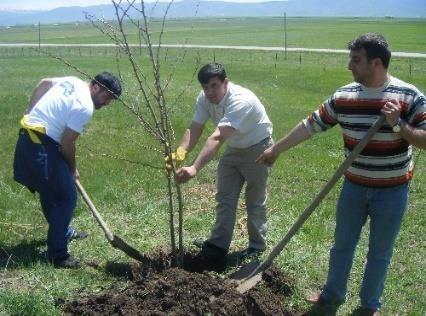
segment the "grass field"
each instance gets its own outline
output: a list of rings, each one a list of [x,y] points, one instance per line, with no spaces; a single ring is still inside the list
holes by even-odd
[[[44,256],[47,225],[42,215],[37,197],[12,180],[12,161],[19,120],[34,86],[41,77],[75,74],[73,70],[50,58],[34,56],[21,56],[21,50],[0,51],[1,86],[0,95],[1,152],[0,181],[0,315],[60,315],[54,303],[57,298],[69,299],[81,295],[97,293],[113,284],[125,287],[126,281],[114,276],[105,268],[108,262],[126,262],[131,260],[110,246],[93,218],[80,200],[76,210],[73,226],[91,233],[88,239],[70,244],[71,252],[81,259],[99,261],[100,269],[88,267],[75,271],[54,269],[46,263]],[[122,106],[114,105],[97,113],[78,143],[78,164],[83,184],[107,222],[114,231],[141,251],[148,251],[168,244],[169,234],[165,180],[161,170],[162,156],[148,147],[152,142],[133,117]],[[325,55],[310,53],[290,53],[286,61],[282,54],[218,50],[190,50],[178,64],[167,94],[178,143],[192,113],[195,97],[200,88],[195,81],[190,84],[194,70],[194,59],[201,58],[201,64],[214,60],[224,63],[232,80],[253,90],[263,102],[272,120],[276,139],[288,132],[294,125],[312,111],[339,86],[351,81],[351,74],[346,69],[347,57],[343,55]],[[268,241],[270,247],[274,246],[342,161],[342,143],[339,131],[336,127],[325,135],[320,135],[282,155],[272,171],[270,180]],[[397,243],[383,298],[385,315],[424,315],[426,311],[426,277],[424,272],[426,253],[426,216],[424,212],[426,201],[426,155],[416,151],[417,167],[411,186],[410,202]],[[318,290],[326,278],[329,248],[332,243],[335,204],[340,183],[324,201],[275,262],[284,271],[294,280],[294,293],[289,304],[298,309],[308,308],[303,299],[307,293]],[[344,48],[347,41],[362,31],[384,30],[394,50],[426,52],[424,21],[380,21],[361,20],[363,28],[353,25],[358,20],[331,20],[316,19],[303,21],[304,28],[314,23],[311,35],[301,34],[299,28],[293,36],[299,40],[293,46]],[[185,244],[189,247],[194,238],[207,236],[214,219],[215,160],[206,167],[197,178],[182,187],[185,198]],[[201,20],[206,26],[206,30],[185,34],[184,28],[175,34],[170,34],[170,43],[180,41],[189,35],[192,43],[227,44],[256,45],[282,45],[271,35],[244,36],[237,28],[263,29],[264,24],[275,23],[278,30],[281,26],[279,20],[237,19],[234,24],[229,19],[223,29],[213,33],[214,22]],[[390,73],[426,91],[426,60],[393,59]],[[364,230],[350,279],[348,300],[339,310],[338,315],[348,315],[359,303],[357,295],[360,284],[368,237]],[[92,74],[104,69],[115,70],[115,59],[102,52],[82,57],[60,48],[55,53],[66,56],[71,63]],[[57,33],[53,30],[49,41],[62,42],[106,42],[93,31],[77,32],[63,28]],[[246,247],[246,234],[243,208],[240,209],[231,251]],[[31,41],[25,30],[12,36],[1,30],[0,41]],[[170,49],[163,65],[165,73],[177,63],[175,57],[183,52]],[[317,37],[321,28],[329,34],[322,41]],[[126,80],[125,88],[131,90],[134,83]],[[129,73],[128,66],[122,64],[123,75]],[[193,159],[198,152],[198,146],[188,159]],[[178,103],[173,100],[183,91]],[[181,21],[171,21],[177,24],[190,25]]]
[[[388,19],[366,18],[289,18],[287,20],[287,47],[331,48],[338,49],[345,49],[348,41],[360,34],[373,31],[381,33],[389,40],[393,51],[425,52],[425,39],[426,19]],[[171,20],[166,23],[163,43],[174,44],[185,42],[189,44],[234,45],[285,46],[283,17],[270,18],[204,18]],[[41,43],[106,43],[105,38],[87,22],[77,24],[41,25]],[[20,26],[8,29],[0,27],[0,43],[38,43],[38,26]],[[152,35],[155,39],[160,32],[162,23],[158,19],[151,22]],[[129,40],[134,43],[138,43],[138,34],[136,30],[128,26]]]

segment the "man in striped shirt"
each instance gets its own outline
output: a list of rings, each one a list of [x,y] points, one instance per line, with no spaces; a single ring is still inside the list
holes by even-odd
[[[380,115],[385,115],[386,121],[345,173],[345,178],[337,206],[335,236],[334,244],[331,249],[327,282],[321,293],[316,294],[308,299],[311,303],[326,305],[344,302],[347,290],[347,283],[353,260],[354,253],[362,227],[370,216],[370,236],[366,267],[360,292],[361,306],[359,310],[365,315],[380,315],[381,297],[395,242],[407,204],[409,183],[413,175],[412,145],[421,148],[426,148],[426,101],[424,96],[417,88],[390,75],[388,69],[391,54],[384,36],[373,33],[366,33],[348,44],[350,58],[348,67],[354,78],[354,82],[340,88],[313,113],[300,123],[288,134],[267,150],[258,158],[257,162],[272,165],[281,152],[285,151],[309,138],[315,133],[324,131],[338,124],[342,127],[345,155],[348,155]]]

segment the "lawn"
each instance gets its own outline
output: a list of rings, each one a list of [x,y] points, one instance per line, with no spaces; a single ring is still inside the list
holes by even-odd
[[[88,267],[75,271],[55,269],[47,264],[44,256],[47,225],[42,215],[37,197],[12,180],[12,161],[19,120],[35,85],[43,77],[68,75],[77,73],[55,59],[35,55],[28,50],[0,48],[0,67],[2,71],[0,97],[1,150],[0,183],[0,315],[59,315],[60,311],[55,306],[55,299],[98,293],[114,284],[125,288],[126,281],[111,274],[105,268],[108,262],[129,262],[129,258],[109,245],[99,227],[83,203],[79,201],[73,222],[74,226],[90,233],[88,239],[70,244],[72,254],[86,261],[98,261],[99,268]],[[106,221],[115,232],[141,251],[148,252],[169,243],[166,181],[161,169],[163,158],[152,146],[153,142],[127,110],[117,104],[97,112],[78,144],[78,165],[82,183]],[[164,75],[176,68],[166,96],[173,120],[177,144],[192,115],[195,97],[200,88],[193,78],[196,59],[202,64],[215,60],[225,64],[231,80],[252,89],[262,100],[274,125],[274,138],[279,138],[312,111],[338,87],[350,81],[352,75],[346,70],[347,56],[309,53],[289,53],[287,60],[282,54],[223,50],[188,50],[182,60],[182,51],[170,49],[162,56]],[[268,214],[270,225],[268,236],[269,248],[274,246],[329,178],[342,160],[342,143],[339,131],[337,127],[325,135],[319,135],[283,155],[271,171]],[[417,168],[411,186],[410,202],[396,246],[383,298],[385,315],[424,315],[426,303],[424,264],[426,253],[426,218],[425,214],[426,158],[423,152],[416,151]],[[335,205],[340,182],[277,259],[274,263],[294,280],[294,291],[289,304],[299,310],[308,308],[303,298],[310,292],[318,290],[326,279],[329,249],[332,243]],[[189,249],[194,238],[207,237],[214,219],[215,159],[191,182],[182,187],[185,200],[184,222],[185,244]],[[391,45],[396,50],[425,52],[425,42],[413,40],[414,34],[425,37],[424,22],[402,21],[393,25],[383,20],[374,23],[378,29],[389,32]],[[53,53],[66,56],[71,63],[91,74],[104,70],[116,70],[114,54],[99,50],[83,56],[61,48]],[[426,91],[426,59],[399,59],[392,60],[390,73]],[[305,35],[297,32],[299,40],[293,46],[342,48],[352,36],[370,28],[358,29],[344,19],[321,24],[327,30],[346,28],[339,44],[329,33],[323,43],[313,38],[302,40]],[[339,310],[338,315],[348,315],[359,303],[357,295],[360,284],[369,234],[364,230],[350,279],[348,300]],[[231,249],[238,250],[247,246],[242,203]],[[216,37],[208,43],[254,45],[253,38],[241,34],[234,40],[229,37]],[[70,32],[77,36],[63,40],[70,42],[106,42],[97,35],[85,38],[83,33]],[[417,31],[405,36],[399,29],[406,22]],[[271,38],[257,41],[259,45],[281,45]],[[190,42],[202,44],[202,32],[197,33]],[[240,22],[237,18],[235,25],[229,22],[228,29],[234,34]],[[129,67],[123,62],[121,70],[125,77],[129,76]],[[134,82],[126,80],[124,86],[130,92],[134,87]],[[183,40],[184,30],[178,35],[170,35],[170,39]],[[28,40],[23,33],[13,39],[19,42]],[[1,31],[0,43],[11,39]],[[198,152],[199,145],[187,160],[192,160]],[[206,21],[206,27],[212,30],[214,23]],[[314,22],[304,20],[304,27]],[[61,42],[58,38],[52,37],[52,42]]]
[[[425,52],[425,39],[426,19],[391,19],[369,18],[303,18],[287,17],[287,47],[331,48],[336,49],[344,49],[349,40],[365,32],[380,32],[389,40],[393,51]],[[171,19],[165,24],[163,44],[177,44],[182,43],[212,45],[285,46],[285,36],[284,21],[282,17],[256,18],[213,18]],[[69,24],[41,25],[41,43],[106,43],[106,39],[88,23]],[[39,37],[39,31],[38,26],[23,26],[9,28],[0,28],[0,43],[38,43]],[[154,19],[150,23],[153,39],[157,38],[161,31],[162,20]],[[138,43],[138,33],[131,25],[127,25],[128,33],[130,42]]]

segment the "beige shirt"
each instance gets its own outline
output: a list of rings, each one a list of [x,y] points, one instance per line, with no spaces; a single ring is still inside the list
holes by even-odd
[[[247,89],[229,82],[227,91],[224,97],[219,104],[215,104],[208,101],[203,91],[198,95],[195,112],[193,117],[193,121],[199,124],[205,124],[210,117],[215,126],[228,126],[234,128],[235,132],[227,141],[229,146],[239,148],[246,148],[256,144],[262,140],[272,135],[272,124],[267,115],[263,105],[253,92]]]

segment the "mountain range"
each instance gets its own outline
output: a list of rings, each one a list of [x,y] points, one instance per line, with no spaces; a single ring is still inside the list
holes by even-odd
[[[214,1],[184,0],[173,3],[167,15],[170,18],[197,17],[231,17],[242,16],[246,17],[263,16],[282,16],[285,12],[288,17],[309,16],[328,17],[397,17],[426,18],[426,0],[298,0],[276,1],[253,3]],[[84,12],[107,19],[115,19],[113,5],[97,5],[86,7],[63,7],[45,11],[40,10],[32,11],[0,11],[0,25],[5,26],[40,23],[46,24],[76,22],[85,20]],[[168,2],[159,2],[155,7],[153,3],[145,3],[147,12],[151,12],[150,17],[162,17],[166,11]]]

